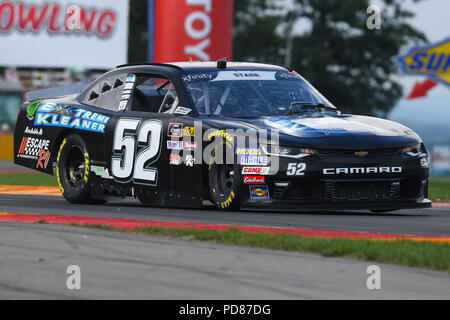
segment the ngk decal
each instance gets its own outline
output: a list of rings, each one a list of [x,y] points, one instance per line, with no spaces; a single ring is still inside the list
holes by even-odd
[[[155,61],[183,61],[191,59],[195,61],[203,61],[216,60],[223,57],[231,58],[232,46],[232,38],[233,0],[166,0],[155,2],[155,11],[154,44],[155,50],[154,55]]]

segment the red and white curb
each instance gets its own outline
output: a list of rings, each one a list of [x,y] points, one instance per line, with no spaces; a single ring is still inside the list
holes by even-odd
[[[192,228],[202,230],[216,230],[223,231],[233,227],[244,232],[257,233],[261,232],[272,233],[283,233],[309,237],[330,238],[355,239],[394,241],[402,240],[423,241],[443,243],[450,243],[450,236],[436,235],[412,235],[348,231],[317,229],[295,228],[269,227],[220,224],[213,224],[190,222],[181,222],[131,219],[121,218],[107,218],[59,215],[47,215],[21,214],[4,212],[0,212],[0,221],[35,223],[41,221],[45,221],[52,224],[57,224],[68,225],[72,224],[83,225],[104,225],[116,228],[131,230],[140,227],[149,227],[172,228],[180,229],[185,228]]]

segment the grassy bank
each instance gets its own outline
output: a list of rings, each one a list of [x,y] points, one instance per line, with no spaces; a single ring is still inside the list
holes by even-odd
[[[31,172],[33,173],[0,173],[0,185],[20,185],[43,186],[57,186],[56,176],[48,175],[42,173],[36,172],[37,173]]]
[[[450,272],[450,244],[427,242],[420,242],[408,240],[391,241],[354,239],[320,238],[305,237],[281,233],[250,233],[241,231],[233,227],[224,231],[191,229],[177,229],[154,227],[137,228],[133,230],[117,229],[109,226],[99,225],[81,225],[72,224],[72,226],[93,228],[105,230],[112,230],[142,234],[163,236],[186,240],[210,241],[223,244],[263,248],[288,251],[319,254],[329,257],[338,257],[384,263],[390,263],[399,265],[432,269]]]
[[[431,178],[429,184],[429,195],[432,201],[443,202],[450,202],[450,179],[440,178]]]

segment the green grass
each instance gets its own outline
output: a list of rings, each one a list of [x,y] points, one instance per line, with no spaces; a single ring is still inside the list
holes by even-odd
[[[445,271],[450,272],[450,244],[413,241],[409,240],[389,241],[373,241],[361,239],[334,239],[306,237],[281,233],[250,233],[241,231],[236,228],[230,228],[224,231],[212,230],[202,230],[190,228],[182,229],[177,229],[154,227],[142,227],[131,230],[120,229],[104,225],[83,225],[71,224],[71,226],[91,228],[112,231],[130,232],[139,234],[163,236],[187,240],[210,241],[223,244],[263,248],[296,252],[302,252],[320,254],[329,257],[338,257],[383,263],[387,263]]]
[[[48,175],[40,173],[2,173],[0,176],[0,185],[21,185],[44,186],[57,186],[57,182],[55,176]],[[430,178],[429,189],[429,196],[432,201],[446,202],[450,202],[450,177],[436,177]]]
[[[440,178],[431,178],[429,184],[429,195],[432,201],[435,201],[450,202],[450,179]]]
[[[57,186],[57,182],[55,176],[45,174],[37,172],[35,173],[0,173],[0,185],[20,185],[41,186]]]

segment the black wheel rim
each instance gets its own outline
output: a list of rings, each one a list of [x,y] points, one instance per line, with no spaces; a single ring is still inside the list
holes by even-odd
[[[74,187],[78,187],[84,185],[85,168],[84,153],[82,149],[77,146],[73,146],[69,151],[67,155],[65,164],[66,170],[66,177],[70,185]]]
[[[228,165],[224,164],[218,165],[216,164],[211,167],[210,176],[211,177],[210,181],[212,190],[217,196],[222,197],[228,197],[233,189],[234,183],[234,165]]]

